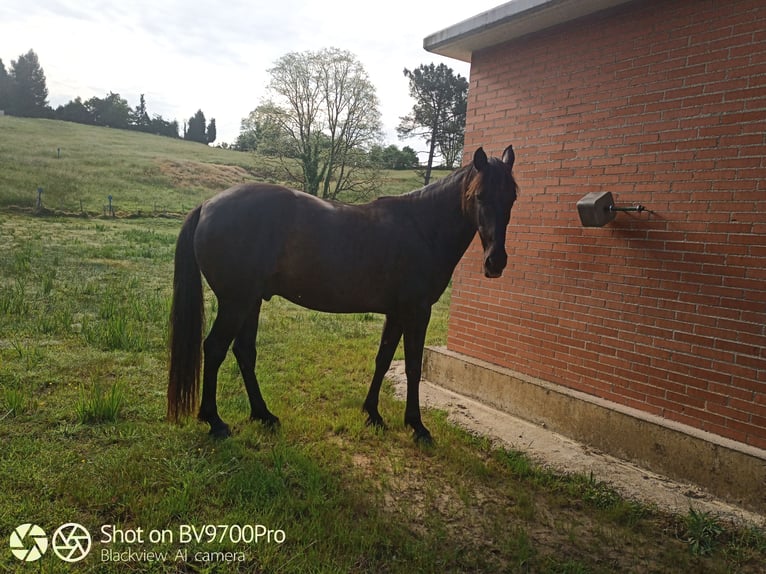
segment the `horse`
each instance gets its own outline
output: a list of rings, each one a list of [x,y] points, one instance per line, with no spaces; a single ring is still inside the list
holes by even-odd
[[[489,158],[480,146],[474,153],[472,162],[437,181],[401,196],[382,197],[365,204],[353,205],[328,201],[288,188],[261,182],[236,185],[208,199],[188,214],[178,235],[174,262],[173,296],[170,318],[168,389],[168,419],[177,421],[193,412],[198,400],[201,365],[204,353],[201,401],[197,419],[210,425],[210,435],[223,438],[232,432],[219,415],[216,401],[217,373],[232,343],[250,403],[250,419],[273,427],[280,420],[267,409],[255,372],[257,331],[262,303],[277,295],[301,306],[322,312],[383,314],[385,318],[372,380],[362,408],[367,415],[366,425],[387,428],[378,410],[380,387],[402,337],[404,342],[407,387],[404,423],[413,429],[415,441],[432,442],[431,434],[421,420],[419,392],[424,344],[432,306],[447,288],[454,269],[478,231],[483,249],[483,270],[486,278],[500,277],[508,261],[504,240],[518,189],[512,171],[515,155],[510,144],[499,158]],[[219,310],[203,344],[204,309],[202,275],[217,298]]]

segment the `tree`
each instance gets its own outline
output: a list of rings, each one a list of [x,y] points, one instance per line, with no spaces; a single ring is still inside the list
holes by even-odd
[[[257,120],[255,117],[256,111],[254,110],[245,118],[241,119],[240,132],[233,146],[235,150],[242,151],[256,151],[258,147],[258,131]]]
[[[10,94],[8,112],[14,115],[25,117],[46,117],[50,116],[51,111],[48,105],[48,92],[45,74],[33,49],[22,55],[16,61],[12,61],[9,75],[10,81]]]
[[[437,145],[445,165],[449,169],[453,169],[460,163],[464,142],[465,125],[467,104],[467,98],[463,96],[462,100],[456,102],[452,112],[442,125],[442,129],[437,139]]]
[[[11,79],[1,58],[0,61],[0,110],[7,111],[9,110],[11,93]]]
[[[419,160],[417,154],[414,149],[408,146],[404,146],[400,153],[400,161],[402,165],[402,169],[417,168],[419,167]]]
[[[293,140],[287,135],[277,119],[282,115],[281,110],[270,104],[262,104],[241,121],[240,133],[235,144],[236,149],[242,151],[256,151],[262,155],[298,158],[293,145]]]
[[[163,119],[162,115],[154,115],[150,122],[149,129],[150,132],[159,135],[176,138],[179,138],[179,123],[175,120],[171,122]]]
[[[84,124],[94,124],[95,122],[90,110],[82,101],[80,97],[76,97],[65,105],[61,105],[55,110],[54,115],[55,119]]]
[[[437,66],[433,64],[423,65],[412,71],[404,68],[404,74],[409,80],[410,95],[416,100],[411,114],[402,118],[397,130],[401,138],[416,137],[424,137],[429,146],[429,150],[425,176],[425,185],[429,183],[435,153],[438,148],[448,167],[453,167],[462,150],[468,83],[461,75],[455,75],[452,69],[443,64]]]
[[[271,97],[254,111],[260,123],[274,138],[274,145],[291,180],[302,186],[304,191],[310,194],[332,199],[343,193],[366,194],[374,187],[374,171],[369,169],[366,152],[380,137],[380,117],[376,92],[362,65],[351,52],[332,48],[327,48],[314,52],[290,53],[280,58],[269,72],[271,76],[268,92]],[[298,158],[299,174],[284,158]]]
[[[184,139],[201,143],[207,144],[206,127],[206,122],[204,114],[200,108],[189,120],[188,120],[184,134]]]
[[[407,146],[400,150],[396,145],[392,144],[384,148],[379,145],[372,146],[368,155],[371,162],[375,165],[385,169],[393,169],[398,170],[418,168],[418,160],[416,152],[411,147]]]
[[[131,110],[127,101],[121,97],[119,93],[111,92],[104,98],[93,97],[86,101],[84,105],[88,110],[95,124],[101,126],[105,126],[120,129],[127,129],[130,125]]]
[[[130,126],[140,131],[149,131],[150,129],[151,121],[147,111],[147,108],[144,94],[140,94],[140,100],[139,105],[134,108],[131,112],[130,119]]]
[[[216,140],[217,134],[215,119],[211,118],[210,122],[208,124],[206,134],[206,143],[210,144]]]

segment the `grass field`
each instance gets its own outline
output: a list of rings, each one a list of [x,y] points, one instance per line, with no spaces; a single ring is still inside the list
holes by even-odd
[[[223,417],[234,426],[234,436],[221,442],[207,438],[207,427],[191,420],[176,426],[165,421],[166,341],[174,244],[181,220],[147,216],[158,197],[189,207],[228,184],[233,167],[245,178],[267,173],[255,157],[150,136],[53,122],[0,117],[0,256],[0,535],[0,572],[538,572],[542,573],[683,572],[762,572],[766,559],[766,538],[761,528],[737,528],[695,511],[677,517],[623,498],[587,476],[560,475],[535,466],[521,453],[503,450],[450,425],[441,411],[424,411],[424,421],[437,439],[434,447],[416,446],[402,421],[404,407],[385,385],[380,408],[390,427],[386,432],[365,428],[361,407],[369,381],[382,320],[373,315],[327,315],[304,310],[277,298],[264,305],[259,336],[259,377],[268,404],[283,422],[277,433],[247,422],[249,407],[234,359],[230,356],[222,367],[218,403]],[[8,206],[33,204],[26,190],[46,185],[45,202],[54,210],[78,212],[67,201],[96,203],[108,187],[137,218],[33,217]],[[72,522],[84,525],[94,538],[89,556],[74,565],[59,559],[53,551],[56,527]],[[14,529],[28,522],[44,528],[52,545],[40,560],[26,564],[14,556],[8,542]],[[428,343],[444,343],[449,292],[436,306]],[[54,206],[58,181],[67,181],[67,200]],[[399,192],[409,176],[392,174],[390,189]],[[188,166],[189,172],[163,171],[170,164]],[[193,186],[195,169],[211,177]],[[207,290],[208,317],[213,317],[215,302]],[[63,157],[54,158],[60,141]]]
[[[95,216],[102,214],[110,194],[118,215],[152,215],[166,212],[184,213],[212,194],[237,183],[254,180],[284,183],[285,175],[277,160],[234,151],[212,148],[197,143],[129,131],[98,128],[65,122],[0,116],[0,207],[17,206],[35,207],[38,187],[43,189],[43,205],[49,210],[74,214],[82,212]],[[388,194],[400,194],[420,186],[419,177],[412,171],[383,170],[380,179]],[[438,171],[436,178],[445,173]]]

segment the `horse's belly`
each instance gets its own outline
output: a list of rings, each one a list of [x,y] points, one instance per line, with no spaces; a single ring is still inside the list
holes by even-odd
[[[361,313],[365,312],[386,313],[391,305],[390,301],[392,293],[372,286],[369,282],[364,280],[354,281],[341,281],[310,277],[303,278],[292,277],[290,281],[280,281],[278,277],[270,291],[301,306],[323,312],[346,313]]]

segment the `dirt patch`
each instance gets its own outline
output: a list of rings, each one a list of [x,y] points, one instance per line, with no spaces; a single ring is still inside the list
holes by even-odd
[[[352,465],[369,483],[371,492],[375,492],[382,507],[394,521],[405,522],[415,539],[442,537],[446,543],[444,562],[452,565],[471,564],[469,571],[492,572],[512,572],[535,571],[529,564],[562,563],[572,561],[592,564],[594,552],[605,571],[624,572],[635,571],[636,564],[643,563],[647,572],[664,571],[655,556],[645,556],[641,549],[649,544],[643,534],[631,532],[631,539],[619,528],[604,527],[578,504],[569,504],[534,487],[522,487],[518,481],[510,479],[490,483],[469,471],[442,466],[438,448],[399,456],[392,451],[385,457],[375,458],[353,451],[359,444],[348,444]],[[490,452],[474,453],[490,462]]]
[[[685,514],[691,509],[714,513],[727,520],[741,524],[763,524],[766,517],[737,507],[716,498],[698,486],[673,480],[598,451],[568,438],[423,380],[420,387],[421,406],[446,411],[450,421],[473,433],[487,437],[502,447],[524,452],[537,463],[561,473],[579,473],[607,483],[626,498],[639,501],[673,513]],[[397,398],[406,398],[406,379],[403,362],[395,362],[386,377],[393,382]]]
[[[194,161],[164,160],[159,163],[159,169],[161,174],[170,178],[173,187],[182,188],[202,188],[214,190],[222,190],[237,184],[255,180],[254,176],[247,170],[240,166],[206,163]]]

